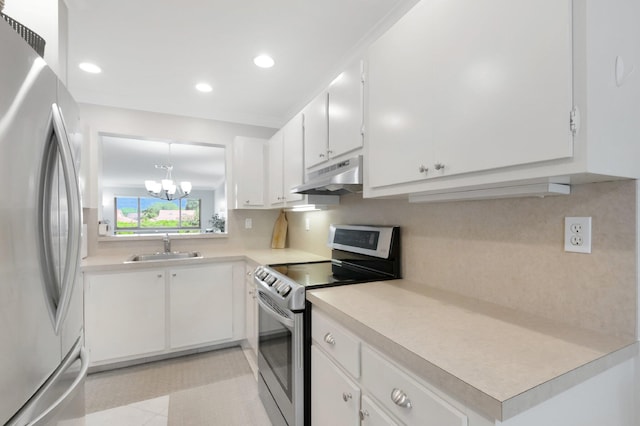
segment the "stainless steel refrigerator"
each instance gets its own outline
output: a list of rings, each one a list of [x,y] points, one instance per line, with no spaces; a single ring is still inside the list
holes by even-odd
[[[81,129],[77,106],[57,77],[45,63],[4,20],[0,19],[0,183],[5,186],[0,206],[0,424],[17,425],[69,425],[84,424],[84,384],[88,363],[84,348],[82,298],[82,284],[79,271],[81,227],[81,204],[78,180]]]

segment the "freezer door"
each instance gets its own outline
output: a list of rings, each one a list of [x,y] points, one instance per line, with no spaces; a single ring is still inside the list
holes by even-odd
[[[72,350],[64,360],[59,368],[31,400],[10,420],[6,426],[80,426],[85,424],[84,401],[84,382],[87,373],[89,362],[80,337]]]
[[[0,367],[0,424],[3,424],[17,412],[57,368],[61,361],[60,335],[56,335],[44,295],[40,253],[41,239],[39,232],[39,185],[45,145],[50,138],[51,118],[51,106],[56,100],[56,77],[42,59],[38,57],[13,29],[1,21],[0,30],[0,91],[0,179],[10,185],[0,206]]]

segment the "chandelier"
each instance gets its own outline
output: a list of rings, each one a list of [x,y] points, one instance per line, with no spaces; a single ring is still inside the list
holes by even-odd
[[[169,144],[169,164],[165,165],[155,165],[155,169],[161,169],[166,171],[165,178],[158,182],[154,180],[145,180],[145,187],[148,193],[155,198],[164,199],[169,201],[174,200],[178,200],[188,196],[192,189],[192,184],[188,181],[183,181],[176,185],[172,178],[173,165],[171,163],[171,144]]]

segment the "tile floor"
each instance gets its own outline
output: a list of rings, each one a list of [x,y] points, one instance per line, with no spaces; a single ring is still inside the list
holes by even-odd
[[[254,374],[241,348],[236,347],[93,374],[89,375],[85,386],[86,408],[86,426],[213,426],[217,425],[234,426],[271,426],[259,398]]]

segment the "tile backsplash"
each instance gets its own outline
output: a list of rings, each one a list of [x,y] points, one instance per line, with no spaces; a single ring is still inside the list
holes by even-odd
[[[568,196],[456,202],[429,204],[410,204],[404,200],[364,200],[359,194],[343,196],[339,207],[320,212],[288,213],[289,227],[288,247],[329,255],[331,251],[325,246],[329,223],[393,225],[402,226],[401,238],[403,277],[412,280],[589,329],[625,337],[636,336],[638,303],[636,268],[636,181],[617,181],[572,186],[572,194]],[[592,216],[592,254],[564,253],[564,220],[566,216]]]

